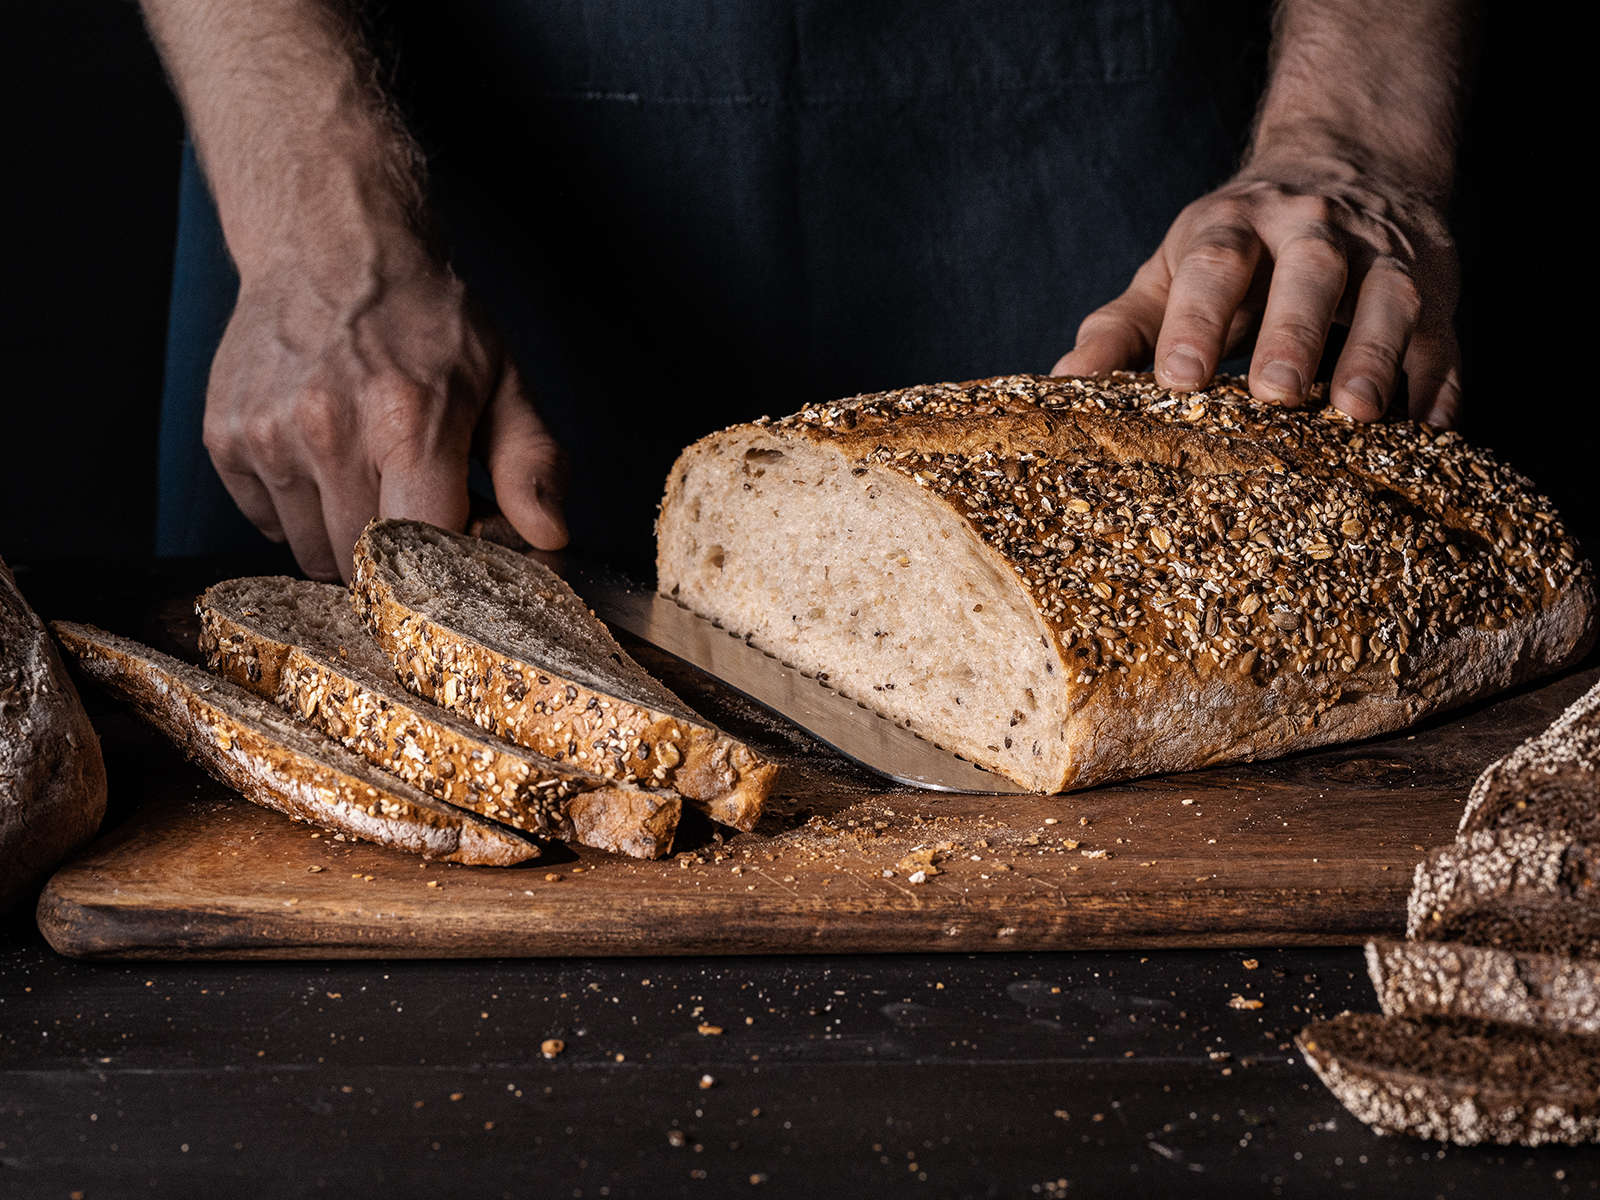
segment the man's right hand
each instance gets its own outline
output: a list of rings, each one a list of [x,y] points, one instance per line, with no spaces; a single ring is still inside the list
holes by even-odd
[[[467,461],[475,445],[489,469],[499,505],[520,534],[535,547],[554,550],[565,544],[560,452],[523,389],[516,369],[458,279],[417,246],[403,244],[374,254],[369,239],[360,251],[285,258],[258,276],[243,278],[239,299],[213,363],[204,418],[204,441],[230,494],[247,517],[272,540],[288,540],[303,571],[320,579],[349,578],[353,543],[373,516],[409,516],[459,531],[467,521]]]
[[[341,0],[141,0],[149,25],[184,108],[241,282],[239,299],[212,366],[204,422],[204,441],[234,501],[268,537],[289,542],[303,571],[320,578],[349,577],[355,539],[372,516],[413,517],[458,530],[466,523],[468,455],[475,450],[487,465],[501,510],[524,539],[539,549],[565,545],[560,452],[529,399],[500,341],[451,272],[429,248],[421,155],[380,86],[381,72],[363,40],[355,8]]]

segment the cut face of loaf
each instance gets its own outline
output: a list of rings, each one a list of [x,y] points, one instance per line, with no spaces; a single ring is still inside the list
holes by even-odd
[[[633,661],[564,581],[534,559],[499,546],[412,521],[382,520],[369,525],[356,545],[352,597],[368,628],[408,688],[545,757],[620,781],[672,789],[719,821],[745,830],[754,827],[778,771],[748,747],[711,726]]]
[[[669,852],[681,807],[678,795],[618,782],[566,767],[491,735],[464,717],[413,696],[397,683],[390,660],[373,644],[342,587],[282,577],[232,579],[208,589],[197,601],[202,650],[210,667],[225,677],[279,703],[287,711],[434,797],[519,829],[637,857],[656,858]]]
[[[1600,1139],[1600,1058],[1589,1038],[1474,1022],[1417,1020],[1372,1014],[1347,1013],[1304,1029],[1297,1044],[1316,1074],[1350,1112],[1380,1133],[1399,1133],[1462,1144],[1582,1144]]]
[[[1463,1018],[1524,1026],[1571,1034],[1600,1035],[1600,961],[1549,954],[1496,949],[1456,942],[1382,940],[1368,943],[1365,955],[1382,1012],[1394,1016]]]
[[[1592,959],[1600,955],[1600,846],[1521,825],[1513,829],[1464,835],[1451,845],[1434,850],[1418,865],[1407,908],[1407,937],[1418,939],[1459,941],[1498,949],[1563,954]]]
[[[1600,685],[1596,685],[1565,710],[1546,730],[1517,747],[1512,753],[1490,765],[1479,777],[1471,792],[1460,826],[1461,833],[1504,828],[1528,822],[1566,833],[1582,841],[1600,842]]]
[[[685,450],[671,472],[657,525],[660,591],[945,747],[1041,792],[1273,754],[1379,733],[1570,662],[1587,644],[1593,602],[1592,573],[1548,503],[1521,477],[1453,434],[1402,421],[1360,426],[1318,402],[1299,412],[1260,403],[1230,380],[1196,394],[1169,393],[1142,375],[1097,379],[1010,376],[861,396],[716,433]]]
[[[428,796],[289,717],[274,704],[223,679],[128,639],[85,625],[57,621],[51,628],[83,673],[126,702],[215,777],[259,805],[345,835],[444,860],[477,865],[509,866],[538,856],[538,846],[522,836]]]

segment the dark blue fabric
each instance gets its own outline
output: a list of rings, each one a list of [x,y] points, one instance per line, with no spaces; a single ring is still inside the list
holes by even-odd
[[[1182,206],[1227,176],[1240,149],[1254,81],[1239,49],[1265,33],[1260,4],[1187,5],[1167,0],[1027,0],[981,5],[954,0],[791,0],[769,3],[578,0],[536,4],[473,0],[446,6],[416,0],[383,10],[402,100],[431,160],[434,193],[457,267],[496,315],[574,466],[569,513],[576,543],[591,551],[635,558],[648,549],[651,519],[666,471],[680,446],[717,426],[824,398],[921,381],[1050,368],[1085,313],[1118,292]],[[198,186],[188,162],[162,466],[193,470],[204,369],[224,309],[220,272],[187,260],[218,255],[216,229],[188,199]],[[214,512],[216,488],[172,480],[162,506],[164,550],[208,550],[239,526]]]

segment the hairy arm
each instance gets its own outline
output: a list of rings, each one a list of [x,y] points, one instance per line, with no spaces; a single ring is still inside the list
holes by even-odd
[[[1219,360],[1257,332],[1250,370],[1250,387],[1257,396],[1294,406],[1304,401],[1332,325],[1349,325],[1349,336],[1333,372],[1332,402],[1353,417],[1371,421],[1386,412],[1404,380],[1411,417],[1443,425],[1454,421],[1460,399],[1459,352],[1452,325],[1459,289],[1458,261],[1444,220],[1455,171],[1455,139],[1478,6],[1469,0],[1282,0],[1276,15],[1270,76],[1245,164],[1232,181],[1183,210],[1154,256],[1140,268],[1126,293],[1084,319],[1074,348],[1055,365],[1057,373],[1093,373],[1154,362],[1157,378],[1168,387],[1199,387],[1211,377]]]
[[[467,519],[467,463],[474,446],[485,457],[502,508],[524,538],[544,549],[563,545],[559,455],[492,328],[445,263],[430,235],[422,158],[387,99],[351,8],[338,0],[142,0],[146,19],[182,104],[241,280],[239,299],[211,369],[204,426],[205,443],[233,499],[267,536],[288,540],[306,573],[326,578],[348,573],[354,539],[371,516],[411,516],[459,530]]]

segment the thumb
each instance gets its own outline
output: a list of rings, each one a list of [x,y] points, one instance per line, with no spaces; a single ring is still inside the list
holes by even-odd
[[[516,367],[508,362],[484,420],[484,455],[499,506],[518,533],[537,550],[558,550],[567,544],[568,532],[563,513],[566,474],[564,454],[528,398]]]

